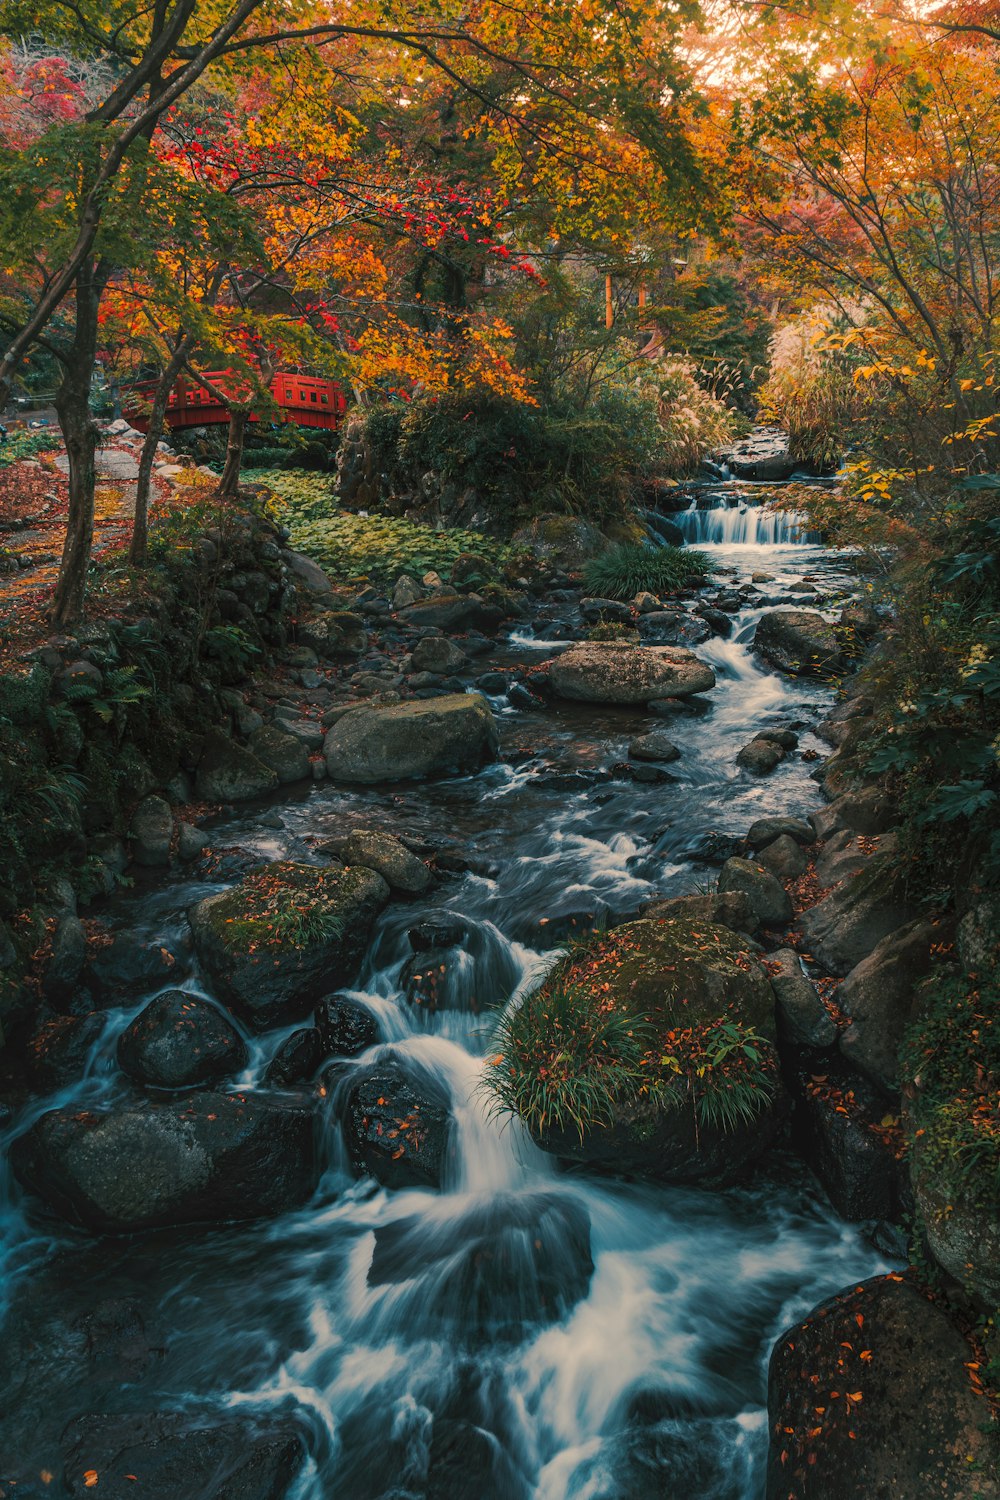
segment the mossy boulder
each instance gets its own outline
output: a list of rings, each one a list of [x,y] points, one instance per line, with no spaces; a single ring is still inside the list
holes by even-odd
[[[714,670],[689,651],[680,647],[636,645],[594,641],[575,645],[549,663],[548,672],[553,691],[560,697],[576,701],[627,705],[644,703],[665,698],[684,698],[711,690],[716,682]]]
[[[236,743],[220,730],[213,727],[206,736],[196,773],[196,791],[203,801],[224,803],[247,800],[267,794],[278,786],[280,780],[274,770],[249,749]]]
[[[495,756],[498,742],[495,720],[483,695],[458,693],[431,699],[388,705],[363,705],[343,715],[331,729],[323,746],[328,773],[332,780],[372,784],[381,782],[418,779],[435,774],[470,772]]]
[[[526,1027],[508,1024],[501,1034],[506,1056],[497,1067],[518,1068],[528,1075],[557,1077],[569,1051],[560,1052],[558,1026],[581,1035],[610,1014],[634,1021],[643,1052],[634,1078],[623,1086],[618,1075],[605,1110],[573,1121],[521,1111],[538,1144],[561,1157],[615,1172],[661,1181],[722,1185],[739,1177],[773,1141],[787,1110],[776,1064],[774,995],[751,940],[709,921],[644,919],[624,925],[563,960],[536,994],[524,1002]],[[579,1075],[559,1085],[569,1097],[580,1079],[601,1087],[603,1058],[586,1058]]]
[[[320,997],[352,980],[366,948],[373,921],[389,900],[389,887],[379,873],[362,866],[331,868],[277,861],[251,871],[232,889],[204,900],[190,910],[189,917],[199,959],[219,993],[258,1030],[302,1019]]]
[[[770,665],[787,674],[801,676],[829,676],[844,670],[846,659],[834,628],[816,611],[789,609],[780,609],[762,615],[754,637],[753,650],[764,658]]]
[[[529,550],[539,562],[564,570],[577,571],[591,558],[607,550],[610,541],[594,525],[581,517],[553,514],[546,514],[535,518],[529,525],[514,533],[511,545]]]

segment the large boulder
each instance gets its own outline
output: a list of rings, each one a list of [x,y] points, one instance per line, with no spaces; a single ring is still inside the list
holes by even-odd
[[[252,1416],[242,1412],[182,1411],[166,1412],[86,1415],[73,1420],[62,1435],[63,1483],[73,1498],[97,1495],[103,1500],[138,1500],[144,1496],[166,1500],[283,1500],[306,1457],[301,1436],[295,1425],[286,1419]]]
[[[362,1002],[348,995],[332,995],[320,1001],[316,1009],[315,1020],[323,1055],[337,1057],[354,1057],[382,1041],[382,1031],[375,1013]]]
[[[824,1005],[815,987],[803,969],[798,955],[792,949],[782,949],[769,956],[767,963],[776,1000],[779,1039],[796,1048],[828,1049],[837,1043],[838,1029],[830,1013]]]
[[[914,918],[914,912],[905,891],[905,870],[890,851],[882,851],[869,858],[865,868],[836,888],[820,902],[806,911],[799,921],[805,949],[811,953],[824,972],[844,976],[872,952],[884,938],[897,931]]]
[[[429,627],[448,632],[464,632],[475,629],[494,632],[506,615],[503,609],[487,602],[478,594],[436,593],[418,600],[397,611],[400,622],[412,627]]]
[[[507,1026],[497,1067],[539,1084],[568,1066],[567,1094],[572,1093],[575,1066],[588,1083],[600,1085],[606,1048],[601,1046],[596,1078],[585,1041],[612,1014],[635,1024],[638,1047],[646,1044],[641,1068],[632,1085],[613,1086],[602,1115],[585,1112],[576,1125],[526,1114],[525,1121],[539,1145],[563,1158],[658,1181],[720,1184],[734,1180],[756,1160],[777,1135],[786,1107],[776,1068],[774,996],[751,942],[727,929],[704,922],[643,919],[620,927],[567,956]],[[719,1067],[718,1046],[732,1043],[731,1066]],[[573,1040],[560,1050],[559,1027],[566,1027]],[[735,1098],[747,1107],[728,1108]],[[501,1099],[510,1094],[501,1081]]]
[[[556,568],[574,571],[581,569],[585,562],[607,550],[610,544],[607,537],[585,518],[551,513],[536,517],[525,527],[513,534],[512,543],[515,548],[527,548],[539,562]]]
[[[153,999],[118,1037],[117,1059],[123,1071],[140,1083],[162,1089],[176,1090],[195,1086],[235,1074],[245,1068],[249,1060],[248,1048],[228,1017],[209,1001],[179,990],[170,990]]]
[[[18,1179],[69,1220],[97,1233],[127,1233],[159,1226],[272,1217],[304,1203],[318,1181],[313,1101],[292,1096],[206,1092],[155,1103],[141,1099],[98,1111],[70,1107],[43,1114],[15,1144],[11,1155]]]
[[[389,887],[378,873],[362,865],[337,868],[278,862],[254,869],[230,890],[204,899],[190,911],[189,918],[199,959],[221,995],[240,1010],[255,1030],[300,1019],[325,992],[354,978],[375,919],[389,900]]]
[[[639,908],[639,915],[653,920],[666,919],[688,920],[692,922],[716,924],[751,936],[759,930],[760,922],[748,897],[741,890],[723,893],[715,892],[652,900]]]
[[[451,1144],[450,1102],[433,1082],[408,1071],[392,1058],[361,1071],[349,1090],[345,1105],[344,1130],[348,1153],[356,1171],[374,1177],[389,1189],[417,1186],[441,1188]]]
[[[435,773],[471,772],[496,755],[498,741],[494,717],[484,697],[478,693],[447,695],[432,699],[384,706],[362,705],[341,717],[328,733],[323,749],[328,772],[333,781],[372,783],[423,778]]]
[[[939,940],[936,928],[927,920],[919,919],[884,938],[870,954],[851,970],[837,993],[837,1005],[850,1019],[850,1024],[840,1037],[840,1049],[849,1061],[890,1096],[899,1092],[899,1051],[913,1008],[914,988],[932,966],[932,945]]]
[[[309,778],[312,773],[307,749],[300,739],[273,724],[266,724],[257,729],[250,737],[249,746],[252,753],[275,774],[280,784],[285,785]]]
[[[440,675],[449,676],[462,669],[467,663],[467,657],[460,647],[445,636],[426,636],[417,642],[412,653],[411,667],[414,672],[428,672]]]
[[[553,692],[562,698],[592,703],[637,704],[665,698],[684,698],[707,691],[715,686],[715,672],[688,650],[668,646],[646,647],[608,642],[591,642],[574,645],[547,665]]]
[[[789,451],[788,436],[777,428],[759,428],[724,451],[721,455],[735,478],[763,481],[781,481],[789,478],[795,470],[796,464]]]
[[[719,894],[739,892],[745,895],[759,920],[764,926],[779,927],[789,922],[793,915],[792,903],[785,889],[773,873],[758,863],[738,857],[732,857],[722,865],[718,882]]]
[[[905,1165],[900,1159],[902,1140],[897,1124],[882,1095],[862,1077],[847,1070],[834,1050],[822,1058],[822,1072],[815,1063],[803,1066],[796,1079],[793,1131],[797,1149],[813,1170],[840,1216],[853,1222],[868,1221],[896,1223],[913,1212]]]
[[[770,1437],[766,1500],[960,1500],[995,1500],[997,1443],[985,1394],[970,1378],[971,1348],[940,1306],[927,1300],[900,1276],[888,1275],[857,1284],[820,1305],[782,1337],[771,1356],[768,1383]]]
[[[148,795],[140,802],[133,815],[129,831],[132,844],[133,859],[137,864],[148,867],[163,867],[169,865],[174,831],[174,820],[170,804],[156,795]]]
[[[250,750],[238,744],[220,730],[213,728],[206,735],[196,774],[196,791],[202,800],[214,803],[236,802],[262,796],[276,788],[279,783],[277,774]]]
[[[368,637],[363,620],[360,616],[349,611],[328,610],[313,614],[297,627],[297,639],[303,645],[316,652],[320,658],[355,657],[364,652],[368,644]]]
[[[842,671],[846,662],[834,628],[817,611],[782,609],[765,613],[758,622],[752,649],[778,670],[792,675],[827,676]]]

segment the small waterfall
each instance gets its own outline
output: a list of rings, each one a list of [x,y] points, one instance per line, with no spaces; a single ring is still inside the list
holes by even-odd
[[[748,503],[742,496],[734,505],[724,503],[712,509],[699,509],[696,501],[687,511],[677,514],[673,519],[683,533],[686,541],[692,545],[709,544],[763,546],[803,544],[813,540],[806,528],[804,517],[798,512],[773,509],[765,505]]]

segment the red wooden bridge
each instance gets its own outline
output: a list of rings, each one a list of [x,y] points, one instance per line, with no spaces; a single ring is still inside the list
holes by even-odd
[[[269,386],[280,413],[280,420],[301,426],[333,430],[339,430],[347,405],[343,390],[332,380],[288,372],[278,372]],[[167,423],[171,429],[228,423],[230,414],[222,401],[210,391],[191,379],[182,376],[171,391],[167,411]],[[144,433],[148,428],[148,414],[157,384],[156,380],[135,383],[123,391],[123,413],[132,426]],[[206,373],[205,380],[224,393],[232,383],[232,377],[223,371]],[[261,420],[259,414],[253,413],[249,419],[253,422]]]

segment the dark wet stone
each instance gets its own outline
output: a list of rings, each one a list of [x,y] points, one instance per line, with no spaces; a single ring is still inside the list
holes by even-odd
[[[80,1016],[59,1016],[50,1018],[37,1030],[27,1045],[28,1070],[31,1083],[45,1091],[53,1090],[75,1081],[83,1076],[90,1053],[104,1029],[104,1016],[98,1012]]]
[[[355,1171],[373,1176],[387,1188],[419,1186],[440,1188],[449,1151],[451,1128],[450,1103],[435,1083],[405,1071],[398,1063],[390,1060],[363,1071],[348,1092],[344,1123],[345,1139]]]
[[[408,929],[407,936],[414,951],[419,953],[435,948],[446,948],[460,945],[465,939],[467,932],[466,924],[461,920],[443,912],[439,917],[430,917]]]
[[[154,998],[120,1035],[117,1046],[117,1059],[121,1069],[138,1082],[162,1089],[176,1090],[231,1076],[246,1067],[250,1057],[247,1046],[227,1016],[208,1000],[179,990],[171,990]]]
[[[264,1076],[265,1082],[281,1087],[307,1082],[312,1079],[324,1058],[325,1052],[318,1027],[298,1029],[285,1039],[267,1068]]]
[[[331,995],[316,1005],[315,1024],[323,1056],[354,1057],[381,1041],[381,1029],[373,1012],[361,1002],[345,995]]]

